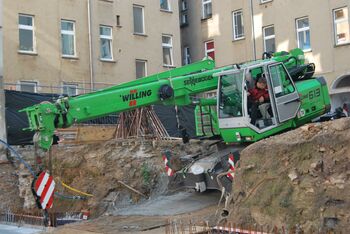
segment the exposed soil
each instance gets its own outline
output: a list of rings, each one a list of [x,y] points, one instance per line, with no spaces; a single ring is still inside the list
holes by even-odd
[[[122,142],[113,140],[103,144],[87,145],[63,150],[60,148],[54,148],[52,155],[53,174],[57,181],[62,181],[72,187],[93,195],[94,196],[85,201],[64,201],[56,199],[54,211],[66,212],[68,206],[71,211],[79,211],[82,209],[89,209],[93,217],[97,217],[105,213],[114,213],[118,210],[151,198],[152,199],[169,192],[167,189],[168,179],[165,173],[165,167],[161,155],[164,150],[170,150],[175,158],[180,155],[193,154],[206,149],[205,142],[194,141],[189,145],[183,145],[181,141],[148,142],[132,141],[126,141]],[[60,193],[71,193],[71,191],[58,186]],[[140,192],[143,196],[126,187],[125,184]]]
[[[234,196],[230,220],[236,223],[255,223],[259,225],[284,226],[289,229],[302,230],[306,233],[320,230],[325,231],[333,230],[348,233],[350,229],[350,149],[350,118],[345,118],[331,122],[308,124],[298,129],[267,139],[251,145],[242,151],[240,163],[237,169],[233,191]]]
[[[288,230],[301,230],[307,233],[314,231],[335,231],[350,232],[350,146],[350,118],[330,122],[309,124],[298,129],[263,140],[247,147],[241,153],[241,159],[236,168],[233,190],[233,200],[230,204],[230,212],[227,220],[238,225],[283,226]],[[56,233],[116,233],[123,232],[164,233],[168,220],[179,219],[191,219],[215,223],[216,202],[219,196],[211,194],[200,197],[187,193],[170,193],[167,189],[168,181],[160,154],[166,149],[170,150],[175,157],[209,151],[209,142],[191,141],[191,145],[183,145],[181,141],[150,142],[134,141],[119,141],[113,140],[106,143],[71,147],[63,146],[54,146],[52,153],[52,171],[57,183],[57,191],[63,194],[79,195],[61,186],[60,180],[76,189],[94,195],[85,201],[77,200],[64,200],[56,198],[52,212],[70,212],[90,209],[92,220],[79,224],[73,224],[53,230]],[[0,164],[0,193],[1,209],[8,207],[16,211],[27,209],[33,199],[27,189],[31,176],[24,174],[20,175],[21,167],[17,165],[16,170],[9,164]],[[33,154],[32,149],[22,149],[24,154]],[[124,185],[128,185],[140,193],[137,193]],[[44,162],[49,165],[48,156]],[[176,160],[172,163],[176,166]]]
[[[23,204],[23,199],[20,198],[19,194],[18,179],[18,175],[14,168],[11,164],[3,163],[4,164],[0,164],[0,212],[2,211],[11,210],[15,212],[22,210]]]

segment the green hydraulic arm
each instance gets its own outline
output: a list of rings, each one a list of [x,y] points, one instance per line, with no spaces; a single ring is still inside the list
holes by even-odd
[[[48,150],[53,142],[53,136],[56,128],[66,128],[74,124],[115,113],[131,110],[137,108],[154,104],[175,105],[189,105],[192,101],[190,95],[216,89],[218,81],[213,75],[214,73],[234,68],[234,65],[216,69],[214,61],[210,59],[205,60],[175,69],[111,87],[87,94],[74,97],[66,97],[58,99],[55,103],[46,102],[22,109],[27,113],[29,124],[28,130],[35,131],[39,134],[38,139],[39,146],[43,149]]]

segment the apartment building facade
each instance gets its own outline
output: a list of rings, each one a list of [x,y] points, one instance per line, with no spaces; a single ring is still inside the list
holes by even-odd
[[[5,142],[7,139],[5,117],[5,99],[3,81],[3,34],[2,30],[3,20],[2,22],[3,16],[3,9],[2,11],[3,0],[0,0],[0,139],[4,140]],[[1,151],[3,147],[0,147],[0,160],[5,160],[5,155],[3,155]]]
[[[117,0],[51,0],[49,4],[47,0],[17,1],[4,1],[3,12],[4,48],[3,52],[4,62],[4,76],[5,88],[33,92],[49,92],[73,95],[79,94],[128,81],[150,74],[167,70],[181,65],[179,17],[177,0],[162,0],[158,1],[136,0],[129,1]]]
[[[327,0],[323,1],[301,0],[239,0],[235,1],[223,0],[219,1],[209,0],[192,1],[188,0],[179,0],[183,64],[200,60],[207,55],[214,58],[218,66],[258,59],[262,57],[263,52],[286,51],[299,47],[305,52],[305,57],[316,65],[316,75],[326,77],[335,108],[343,103],[350,103],[350,50],[350,22],[349,14],[350,6],[348,0]]]

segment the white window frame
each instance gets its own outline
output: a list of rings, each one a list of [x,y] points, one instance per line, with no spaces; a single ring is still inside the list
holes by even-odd
[[[148,64],[147,60],[141,59],[137,59],[136,58],[135,63],[136,79],[139,79],[143,77],[137,77],[137,68],[136,64],[139,63],[137,62],[144,63],[145,70],[145,74],[144,76],[145,78],[148,74]]]
[[[209,40],[211,41],[206,41],[205,44],[205,56],[208,57],[208,53],[214,52],[215,55],[215,44],[214,40]],[[211,49],[207,49],[207,44],[211,43],[212,41],[214,43],[214,47]],[[214,59],[213,57],[212,59]]]
[[[133,5],[133,20],[135,20],[134,15],[134,8],[141,8],[142,10],[142,26],[143,32],[135,32],[135,29],[134,24],[133,27],[134,27],[133,30],[134,34],[137,35],[144,35],[146,34],[145,25],[145,15],[144,6],[137,5]]]
[[[72,35],[74,40],[74,54],[72,55],[67,54],[63,54],[62,47],[61,49],[62,57],[71,57],[75,58],[77,57],[76,46],[76,39],[75,30],[76,32],[75,27],[75,21],[69,20],[61,19],[61,23],[64,22],[72,23],[73,25],[73,31],[66,30],[62,30],[62,27],[61,30],[61,36],[62,38],[62,34],[68,35]],[[63,47],[62,43],[61,41],[61,46]]]
[[[191,63],[190,48],[189,46],[185,46],[183,50],[184,56],[184,65],[192,64]]]
[[[21,81],[18,81],[17,86],[17,91],[22,91],[21,86],[22,84],[27,85],[33,85],[34,89],[34,93],[37,93],[38,91],[38,82],[36,81],[32,81],[25,80]]]
[[[310,24],[309,17],[304,17],[296,19],[296,28],[297,40],[298,48],[302,49],[299,47],[301,47],[299,41],[300,43],[299,38],[299,32],[304,32],[309,31],[310,34]],[[308,21],[309,25],[307,27],[299,28],[298,27],[298,22],[301,20],[305,20],[303,19],[308,19]],[[310,48],[308,49],[303,49],[304,52],[307,52],[312,50],[311,47],[311,33],[310,36]]]
[[[212,4],[212,0],[202,0],[202,18],[205,19],[210,18],[212,15],[212,11],[210,15],[211,16],[205,16],[205,12],[204,8],[205,10],[205,5],[210,4]]]
[[[188,6],[187,8],[187,0],[181,0],[181,10],[183,11],[187,10]]]
[[[244,29],[244,23],[243,14],[243,10],[236,10],[238,11],[233,11],[232,14],[233,30],[233,40],[240,40],[245,38]],[[242,28],[243,34],[240,36],[237,35],[236,28],[236,14],[240,14],[242,25],[241,24]]]
[[[33,43],[33,50],[21,50],[20,48],[20,44],[19,45],[18,52],[24,53],[35,54],[36,54],[36,45],[35,28],[35,24],[34,17],[33,15],[23,14],[19,14],[18,16],[18,20],[20,16],[29,17],[32,19],[32,26],[25,25],[21,25],[18,21],[18,29],[21,30],[19,29],[25,30],[32,31],[33,39],[32,37]],[[20,41],[18,42],[20,43]],[[19,31],[18,32],[19,34]],[[19,38],[18,39],[19,41]]]
[[[217,90],[213,91],[209,91],[205,93],[205,97],[208,98],[213,98],[217,97]]]
[[[168,4],[168,9],[163,9],[160,4],[160,9],[163,11],[170,11],[168,12],[172,11],[171,1],[170,0],[166,0]]]
[[[62,94],[64,94],[64,88],[67,87],[69,88],[74,87],[75,89],[75,94],[70,96],[75,96],[79,94],[79,91],[78,84],[70,83],[63,83],[62,88]],[[68,93],[67,95],[69,95]]]
[[[333,19],[334,35],[335,45],[341,45],[350,43],[350,39],[346,41],[342,42],[339,43],[337,39],[337,24],[340,23],[347,22],[349,27],[350,23],[349,22],[349,11],[347,7],[343,7],[339,8],[333,9]],[[348,11],[348,18],[342,19],[335,20],[336,15],[335,12],[343,9],[347,9]],[[348,29],[349,31],[350,34],[350,29]]]
[[[275,37],[276,39],[275,32],[275,28],[274,30],[274,34],[272,35],[267,36],[265,35],[266,31],[266,29],[270,28],[274,28],[274,25],[269,25],[271,26],[267,26],[263,27],[263,38],[264,48],[264,52],[268,52],[270,51],[266,51],[266,40],[272,39],[276,40]],[[276,51],[276,48],[275,49]]]
[[[274,1],[272,0],[260,0],[261,5],[262,4]]]
[[[101,27],[105,28],[109,28],[111,32],[111,35],[107,36],[109,35],[101,35],[101,33],[99,33],[100,35],[99,34],[100,44],[99,42],[100,50],[100,60],[103,61],[114,61],[113,48],[113,27],[111,26],[104,25],[100,25],[99,28],[99,32]],[[110,44],[110,48],[111,58],[102,58],[101,55],[101,39],[105,39],[109,40]]]
[[[164,53],[163,56],[163,66],[169,67],[170,66],[174,66],[174,62],[173,49],[173,36],[171,35],[167,35],[163,34],[162,37],[162,48],[168,48],[170,49],[170,53],[171,59],[172,64],[164,64]],[[166,43],[163,43],[163,37],[169,37],[170,39],[171,44],[170,42],[170,44]]]

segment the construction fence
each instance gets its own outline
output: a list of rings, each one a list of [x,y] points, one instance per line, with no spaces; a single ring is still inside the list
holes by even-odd
[[[7,211],[0,212],[0,223],[10,224],[14,224],[19,226],[28,225],[36,226],[40,226],[44,227],[44,220],[43,216],[40,212],[34,213],[14,213],[9,210],[5,210]],[[67,212],[63,213],[49,213],[50,226],[54,227],[63,225],[80,221],[84,220],[83,217],[83,213],[81,212]]]
[[[28,127],[28,118],[24,112],[18,112],[22,109],[46,101],[55,102],[60,95],[51,93],[49,94],[42,94],[9,90],[5,90],[5,98],[7,134],[8,143],[11,145],[30,145],[32,142],[34,132],[24,131],[22,130]],[[186,129],[189,136],[194,137],[196,136],[194,114],[194,106],[179,107],[159,105],[155,105],[153,108],[156,114],[168,133],[172,137],[181,137],[181,133],[179,129],[180,125]],[[84,122],[81,124],[94,125],[117,125],[119,117],[119,114],[112,114],[107,116]]]
[[[168,220],[166,224],[164,225],[166,234],[301,234],[305,233],[316,234],[342,234],[342,232],[336,232],[332,230],[325,230],[324,228],[316,227],[311,227],[307,232],[303,231],[301,227],[297,226],[289,227],[287,225],[283,226],[266,225],[262,226],[255,224],[247,224],[243,225],[232,222],[227,222],[223,224],[219,225],[211,225],[207,222],[200,221],[186,220]]]

